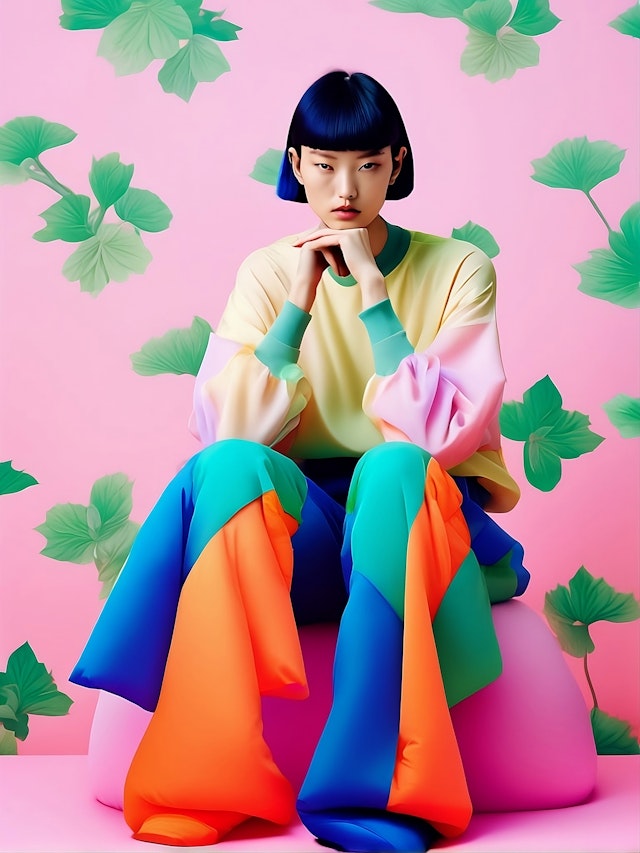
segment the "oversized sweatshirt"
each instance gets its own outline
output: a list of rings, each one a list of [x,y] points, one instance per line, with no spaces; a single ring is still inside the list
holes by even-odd
[[[294,458],[357,457],[383,441],[409,441],[427,450],[451,475],[473,477],[489,492],[487,511],[507,511],[517,502],[520,490],[504,466],[498,420],[505,380],[495,319],[496,284],[494,267],[484,253],[469,243],[387,225],[388,238],[376,262],[385,279],[389,299],[362,311],[360,290],[351,276],[339,277],[328,268],[321,277],[310,315],[288,301],[300,250],[294,247],[301,235],[288,236],[251,254],[241,265],[235,284],[215,333],[211,337],[196,380],[190,429],[205,445],[226,438],[243,438],[271,446]]]

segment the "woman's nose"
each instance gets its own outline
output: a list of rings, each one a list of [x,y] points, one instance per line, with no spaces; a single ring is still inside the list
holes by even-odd
[[[350,200],[356,197],[357,193],[356,183],[350,175],[341,175],[339,178],[339,186],[338,193],[340,197],[346,200]]]

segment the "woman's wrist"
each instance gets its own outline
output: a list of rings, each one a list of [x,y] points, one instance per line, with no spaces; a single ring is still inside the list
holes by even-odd
[[[359,282],[362,295],[362,308],[364,310],[385,300],[388,299],[388,294],[385,280],[382,274],[378,274]]]
[[[294,281],[288,296],[288,300],[306,313],[310,313],[311,308],[315,299],[315,292],[316,288],[305,282],[299,281]]]

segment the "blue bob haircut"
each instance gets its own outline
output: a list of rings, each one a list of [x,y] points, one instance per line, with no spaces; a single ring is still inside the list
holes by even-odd
[[[305,191],[294,175],[288,152],[292,146],[300,156],[302,146],[335,151],[368,151],[391,146],[392,157],[396,157],[402,145],[407,149],[400,172],[395,182],[388,187],[386,199],[400,199],[409,195],[413,188],[414,176],[412,151],[403,121],[396,103],[384,87],[369,75],[360,72],[351,74],[338,70],[327,73],[311,85],[303,95],[294,112],[276,186],[277,195],[282,199],[299,202],[307,202]]]

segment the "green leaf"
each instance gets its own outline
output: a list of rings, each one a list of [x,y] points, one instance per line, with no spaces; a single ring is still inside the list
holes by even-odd
[[[597,708],[593,708],[591,712],[591,722],[596,748],[597,755],[613,755],[640,754],[640,744],[633,734],[629,723],[606,713]]]
[[[451,237],[471,243],[483,251],[489,258],[493,258],[499,254],[500,249],[494,238],[488,230],[477,224],[469,221],[460,228],[453,228]]]
[[[187,14],[192,22],[198,18],[203,0],[175,0],[176,5],[181,6]],[[213,16],[220,13],[211,12],[210,14]]]
[[[602,406],[608,416],[610,421],[623,438],[631,438],[640,436],[640,398],[633,398],[624,394],[618,394]]]
[[[509,27],[505,27],[495,36],[470,28],[467,38],[467,44],[461,58],[461,69],[470,76],[482,74],[491,82],[511,78],[518,69],[534,66],[539,63],[539,47],[531,37],[522,35],[513,31]]]
[[[93,508],[97,513],[99,524],[95,526],[95,537],[98,542],[108,539],[126,524],[132,509],[132,491],[133,483],[123,472],[110,475],[106,475],[95,482],[91,491],[89,509]]]
[[[560,22],[560,18],[551,12],[549,6],[549,0],[518,0],[513,16],[509,22],[509,26],[516,31],[524,35],[533,36],[539,35],[550,31]]]
[[[46,537],[47,543],[40,553],[53,559],[81,564],[91,563],[93,557],[95,541],[87,522],[87,507],[79,504],[66,503],[56,505],[47,511],[45,522],[34,529]]]
[[[524,469],[527,480],[535,487],[542,491],[550,491],[557,485],[561,478],[561,462],[559,457],[545,442],[546,436],[550,429],[549,427],[544,427],[531,433],[524,446]]]
[[[69,281],[80,281],[81,291],[90,293],[95,296],[112,280],[120,282],[125,281],[131,273],[144,273],[152,257],[144,245],[138,233],[129,226],[103,223],[99,228],[95,236],[82,243],[64,264],[62,272]]]
[[[371,4],[388,11],[403,13],[418,12],[432,17],[447,18],[462,18],[464,10],[473,4],[476,0],[371,0]]]
[[[42,663],[38,661],[28,642],[26,642],[10,655],[7,666],[6,675],[9,682],[16,685],[19,698],[18,713],[52,716],[59,716],[66,715],[72,703],[70,698],[58,690],[51,674]]]
[[[562,397],[549,376],[545,376],[524,393],[522,403],[507,402],[503,404],[500,414],[500,425],[503,436],[518,441],[524,441],[524,464],[525,474],[529,482],[541,491],[549,491],[555,487],[561,478],[561,459],[572,459],[594,450],[604,439],[589,429],[590,421],[586,415],[576,411],[569,411],[562,408]]]
[[[283,155],[282,150],[269,148],[266,152],[258,157],[250,174],[251,178],[262,183],[274,186],[276,185]]]
[[[207,321],[196,316],[193,320],[190,328],[170,330],[161,337],[151,339],[142,346],[141,350],[130,356],[133,370],[140,375],[147,376],[163,374],[185,374],[196,375],[203,359],[211,331],[211,327]]]
[[[42,152],[71,142],[77,135],[73,130],[61,124],[49,122],[37,116],[17,117],[0,127],[0,161],[11,163],[18,166],[27,158],[37,158]]]
[[[477,0],[463,12],[463,20],[472,28],[493,36],[508,22],[512,12],[511,3],[507,0]]]
[[[0,755],[17,755],[17,745],[16,738],[13,732],[7,730],[0,724]]]
[[[184,100],[188,102],[198,82],[211,82],[224,73],[230,70],[230,66],[218,46],[209,39],[202,35],[194,35],[192,39],[173,56],[166,61],[158,73],[158,79],[164,91],[168,93],[175,93]]]
[[[592,652],[595,647],[587,627],[597,621],[626,622],[633,621],[640,617],[640,605],[632,594],[619,593],[602,578],[594,578],[584,567],[580,567],[567,586],[559,585],[545,596],[544,612],[564,651],[576,657],[581,657]]]
[[[37,480],[29,474],[21,470],[14,469],[12,465],[12,461],[0,462],[0,495],[5,494],[16,493],[34,485],[39,484]]]
[[[370,0],[370,5],[377,7],[383,10],[398,13],[426,13],[423,8],[428,4],[423,0]]]
[[[29,170],[11,163],[0,161],[0,186],[5,185],[17,185],[23,183],[30,178]]]
[[[621,232],[611,232],[609,236],[610,249],[597,249],[590,252],[591,258],[573,266],[581,275],[579,290],[595,298],[599,298],[627,308],[640,307],[640,203],[636,203],[625,212],[620,223]]]
[[[195,19],[191,17],[194,35],[198,34],[214,40],[223,41],[229,41],[239,39],[237,33],[243,28],[218,17],[218,13],[211,12],[206,10],[200,10],[199,14]]]
[[[7,723],[17,723],[17,716],[19,712],[19,697],[17,685],[12,684],[7,684],[0,687],[0,723],[4,724]],[[6,679],[6,674],[2,674]]]
[[[128,189],[134,170],[134,166],[121,163],[119,153],[110,153],[98,160],[93,158],[91,170],[89,176],[89,181],[94,194],[101,207],[105,210],[121,198]]]
[[[140,525],[128,519],[112,536],[107,539],[99,541],[96,547],[95,563],[98,570],[98,578],[103,585],[100,594],[101,599],[107,598],[127,558]]]
[[[88,220],[90,201],[89,197],[84,195],[69,194],[64,196],[40,214],[48,225],[32,235],[34,239],[43,242],[59,239],[68,242],[80,242],[88,239],[93,236]]]
[[[618,173],[625,151],[614,144],[606,141],[589,141],[586,136],[561,141],[554,146],[546,156],[532,161],[534,172],[532,179],[550,187],[574,189],[587,193],[600,183]]]
[[[179,40],[191,38],[192,27],[187,13],[172,0],[134,0],[129,9],[114,20],[107,26],[99,43],[98,54],[112,63],[118,76],[136,73],[145,69],[154,59],[171,57],[180,49]]]
[[[636,4],[611,21],[609,25],[621,33],[640,39],[640,5]]]
[[[71,30],[94,29],[106,27],[112,21],[130,7],[132,0],[62,0],[63,14],[60,18],[60,25],[64,28]]]
[[[130,187],[115,204],[115,211],[121,219],[144,231],[151,232],[157,232],[167,229],[172,218],[172,213],[165,203],[155,194],[149,191]]]

